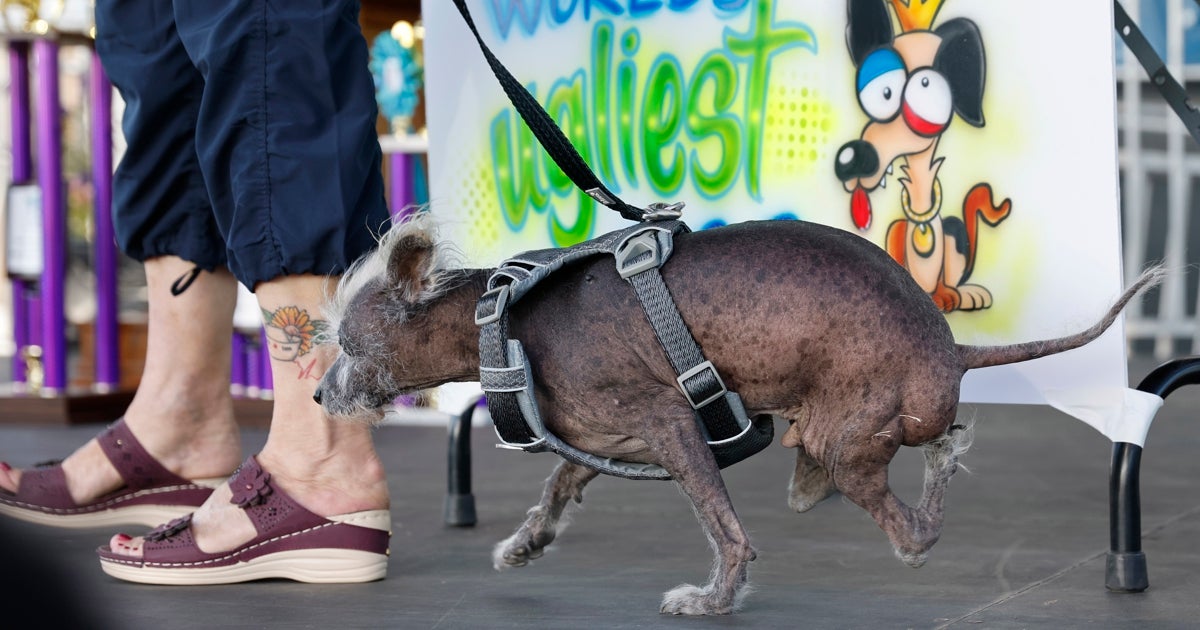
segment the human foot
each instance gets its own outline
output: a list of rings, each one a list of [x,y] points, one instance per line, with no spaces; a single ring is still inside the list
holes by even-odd
[[[200,505],[223,479],[207,479],[197,474],[185,477],[170,470],[154,457],[134,435],[127,422],[123,419],[110,426],[61,465],[43,466],[25,471],[15,470],[6,465],[0,465],[0,474],[5,482],[0,490],[0,513],[35,523],[65,527],[96,527],[126,524],[154,524],[190,511]],[[72,476],[85,482],[71,486]]]
[[[226,583],[273,577],[310,582],[357,582],[382,578],[386,570],[387,541],[390,524],[384,475],[376,457],[362,469],[358,478],[329,478],[329,466],[319,464],[300,477],[267,473],[254,456],[195,513],[162,526],[139,538],[118,533],[99,553],[104,571],[125,580],[161,584],[201,584]]]

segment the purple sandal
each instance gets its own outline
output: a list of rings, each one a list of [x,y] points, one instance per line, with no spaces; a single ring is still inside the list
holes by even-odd
[[[233,493],[231,502],[242,508],[256,528],[257,536],[237,549],[218,553],[206,553],[198,548],[192,535],[190,514],[161,526],[144,535],[141,559],[115,554],[107,545],[98,549],[102,569],[111,576],[132,582],[179,585],[223,584],[271,578],[280,578],[313,583],[365,582],[381,579],[386,575],[390,529],[389,510],[375,510],[325,518],[308,511],[271,482],[271,477],[251,456],[228,481]]]
[[[170,472],[145,451],[121,418],[98,436],[99,445],[125,483],[123,487],[85,504],[76,504],[69,495],[61,465],[57,464],[29,469],[22,474],[18,491],[14,494],[0,490],[0,514],[39,524],[72,528],[109,527],[119,525],[142,525],[151,526],[193,511],[204,502],[224,478],[190,481]]]

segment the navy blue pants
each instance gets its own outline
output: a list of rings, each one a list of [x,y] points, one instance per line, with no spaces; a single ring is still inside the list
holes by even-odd
[[[119,247],[138,261],[174,254],[208,271],[226,265],[247,288],[287,274],[338,274],[359,256],[373,248],[388,222],[376,128],[377,111],[366,43],[359,27],[357,0],[98,0],[96,7],[96,47],[104,68],[127,104],[122,124],[128,147],[117,168],[114,181],[114,219]]]

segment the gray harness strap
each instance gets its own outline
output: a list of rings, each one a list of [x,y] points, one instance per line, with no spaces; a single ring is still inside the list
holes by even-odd
[[[677,309],[658,270],[673,251],[673,235],[689,231],[685,223],[671,220],[639,224],[626,229],[609,233],[573,247],[530,251],[504,262],[489,278],[487,291],[477,303],[476,321],[480,326],[480,380],[502,447],[538,452],[552,450],[564,458],[611,475],[637,479],[670,479],[669,474],[659,466],[599,458],[567,445],[546,429],[537,408],[529,364],[519,341],[507,339],[507,309],[538,282],[568,264],[598,254],[614,255],[620,276],[630,282],[657,337],[678,377],[677,382],[696,414],[720,467],[733,464],[765,448],[773,438],[773,424],[768,416],[749,419],[737,394],[728,391],[712,363],[706,360]]]

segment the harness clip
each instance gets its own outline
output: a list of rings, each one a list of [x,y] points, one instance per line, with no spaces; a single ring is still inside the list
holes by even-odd
[[[685,206],[685,202],[677,202],[669,204],[661,202],[653,202],[648,205],[644,214],[642,220],[647,222],[671,220],[679,219]]]
[[[510,291],[508,285],[502,285],[484,293],[477,302],[475,320],[476,326],[484,326],[499,320],[507,306]]]
[[[662,264],[658,240],[652,228],[626,240],[614,254],[617,270],[621,278],[626,279],[648,270],[657,268]]]

